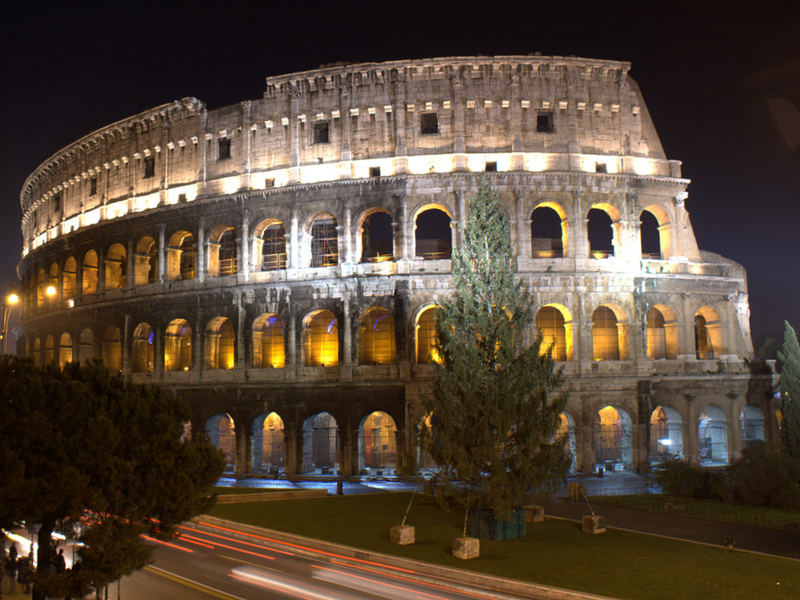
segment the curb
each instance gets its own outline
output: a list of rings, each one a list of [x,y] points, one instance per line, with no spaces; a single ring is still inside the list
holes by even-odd
[[[371,567],[388,573],[400,569],[414,571],[414,576],[421,579],[427,576],[448,580],[455,586],[474,586],[492,592],[542,600],[616,600],[610,597],[490,575],[376,552],[265,528],[240,523],[206,515],[201,515],[192,519],[191,523],[198,528],[203,528],[204,524],[226,528],[247,538],[252,543],[257,543],[266,547],[276,547],[286,544],[293,545],[293,552],[319,561],[348,560],[357,563],[369,562]],[[501,599],[505,596],[495,595],[495,598]],[[249,536],[257,536],[256,540]]]

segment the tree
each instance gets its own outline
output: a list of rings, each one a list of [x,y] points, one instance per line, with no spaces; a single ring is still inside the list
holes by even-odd
[[[788,454],[795,458],[800,458],[800,348],[795,330],[786,320],[784,326],[784,340],[782,348],[778,353],[778,357],[782,364],[782,369],[779,382],[779,388],[781,395],[781,411],[783,418],[781,434],[784,447]]]
[[[209,442],[183,439],[188,410],[183,403],[163,397],[158,388],[134,385],[97,364],[37,367],[28,359],[6,356],[0,357],[0,494],[0,526],[23,520],[38,524],[38,567],[33,598],[43,598],[45,592],[68,590],[74,593],[85,593],[89,587],[101,586],[146,565],[150,552],[138,535],[147,529],[158,529],[159,535],[168,536],[176,524],[206,509],[213,500],[211,488],[225,465],[222,456]],[[60,578],[48,575],[51,534],[58,525],[69,528],[88,519],[90,526],[83,526],[82,538],[91,544],[82,550],[78,568]]]
[[[423,435],[431,455],[441,467],[440,480],[450,489],[448,482],[458,481],[460,493],[466,496],[467,509],[472,506],[502,515],[522,505],[528,494],[564,478],[569,462],[563,448],[564,441],[555,435],[567,397],[555,393],[561,383],[561,372],[555,372],[550,348],[544,349],[541,334],[527,344],[533,328],[533,300],[526,284],[516,278],[507,217],[496,195],[482,185],[469,202],[469,212],[460,247],[453,253],[452,268],[453,295],[443,302],[436,319],[437,349],[441,362],[437,365],[433,393],[423,400],[424,409],[433,416],[430,427],[424,427]]]

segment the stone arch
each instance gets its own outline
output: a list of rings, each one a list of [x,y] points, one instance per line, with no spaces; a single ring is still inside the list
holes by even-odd
[[[235,333],[231,320],[223,316],[216,316],[208,322],[204,336],[204,343],[205,366],[209,369],[218,369],[229,370],[235,367]]]
[[[55,341],[53,335],[48,334],[45,340],[44,352],[43,363],[46,365],[55,363]]]
[[[620,217],[619,212],[613,205],[605,203],[595,203],[587,213],[587,235],[589,243],[589,254],[591,258],[601,259],[615,256],[615,243],[619,238],[618,226]]]
[[[37,337],[34,340],[32,348],[32,358],[36,366],[42,366],[42,352],[41,339]]]
[[[361,317],[358,348],[359,352],[359,364],[393,364],[397,361],[394,318],[391,312],[385,308],[376,306],[367,310]]]
[[[308,366],[335,366],[339,364],[339,336],[338,319],[331,311],[323,309],[314,312],[306,316],[303,322],[303,365]]]
[[[196,254],[194,238],[193,234],[185,230],[180,230],[172,234],[169,241],[166,254],[166,280],[184,280],[193,279],[195,274],[195,258]]]
[[[632,448],[632,436],[633,432],[631,418],[627,411],[618,407],[607,405],[595,413],[593,431],[594,429],[595,464],[609,471],[628,470],[632,468],[633,463]]]
[[[278,315],[267,313],[256,318],[253,324],[252,339],[252,348],[253,366],[263,368],[283,368],[285,364],[285,340],[284,323]]]
[[[164,342],[164,371],[189,371],[192,367],[192,330],[188,322],[184,319],[179,318],[171,321],[166,328]]]
[[[311,219],[309,229],[311,261],[311,267],[329,267],[339,265],[339,255],[338,224],[336,219],[331,213],[323,213],[315,216]]]
[[[133,340],[131,358],[131,362],[132,372],[139,373],[147,373],[154,372],[154,348],[155,334],[153,329],[149,323],[143,322],[137,325],[133,333]]]
[[[37,287],[36,304],[37,308],[42,308],[44,305],[46,294],[47,280],[47,276],[44,268],[39,268],[37,272]]]
[[[253,230],[256,270],[263,271],[271,271],[285,269],[287,261],[286,240],[286,233],[284,224],[279,219],[269,218],[260,222]]]
[[[94,333],[91,328],[84,328],[81,332],[78,339],[78,361],[80,364],[84,364],[89,360],[95,358],[96,351],[95,348],[95,338]]]
[[[382,411],[374,411],[362,419],[359,428],[358,450],[359,454],[359,470],[375,471],[379,475],[386,475],[393,474],[397,467],[397,426],[391,415]]]
[[[658,304],[649,309],[645,317],[645,347],[647,359],[676,359],[678,352],[678,323],[676,313],[666,305]]]
[[[420,364],[428,364],[442,361],[436,346],[435,312],[438,307],[435,305],[427,305],[421,309],[418,313],[415,323],[416,362]]]
[[[81,295],[96,294],[98,290],[98,256],[95,250],[91,249],[84,254],[81,269]]]
[[[236,241],[236,230],[232,225],[222,224],[217,226],[210,232],[208,240],[208,263],[207,268],[209,276],[225,276],[237,273],[238,269],[238,261]]]
[[[623,360],[627,358],[627,320],[621,308],[612,304],[603,304],[595,309],[592,315],[592,344],[593,360],[597,361],[612,360]]]
[[[414,220],[414,233],[415,247],[414,256],[425,260],[450,259],[453,245],[452,234],[452,217],[444,206],[437,204],[428,204],[419,208],[416,212]]]
[[[303,473],[312,473],[324,475],[333,474],[339,469],[338,459],[339,429],[336,419],[329,413],[324,411],[308,417],[304,420],[302,428],[303,438]]]
[[[556,258],[563,257],[567,247],[568,233],[565,210],[559,204],[551,202],[542,202],[535,207],[531,214],[531,257],[536,258]]]
[[[117,372],[122,370],[122,340],[120,328],[114,326],[110,326],[105,329],[102,340],[102,358],[105,365],[111,372]]]
[[[73,362],[73,345],[72,336],[65,331],[60,337],[58,352],[58,365],[61,369],[68,363]]]
[[[552,347],[552,356],[555,361],[573,360],[573,324],[571,314],[565,306],[552,303],[544,306],[537,311],[535,319],[536,328],[543,336],[540,352],[545,353]]]
[[[711,402],[705,405],[698,414],[697,427],[698,434],[699,462],[701,466],[712,466],[729,464],[728,449],[728,427],[727,418],[723,409],[715,403]]]
[[[286,451],[284,428],[284,423],[281,417],[274,411],[267,414],[262,414],[253,421],[251,441],[252,447],[251,455],[253,460],[253,470],[267,473],[276,477],[284,471]]]
[[[46,295],[55,300],[59,293],[61,288],[59,277],[60,270],[58,263],[54,262],[50,266],[48,276],[48,282],[46,291]]]
[[[640,215],[640,238],[642,246],[642,254],[643,258],[666,258],[672,256],[672,220],[668,211],[665,207],[659,204],[652,204],[645,206]],[[655,224],[651,219],[647,226],[650,231],[644,231],[644,224],[643,217],[645,213],[649,213],[655,220]],[[645,240],[649,238],[648,250],[646,253],[645,244]]]
[[[671,458],[683,458],[683,422],[679,411],[669,406],[659,405],[652,412],[649,419],[649,447],[648,452],[650,464],[656,464]]]
[[[236,434],[235,425],[232,417],[227,413],[220,413],[209,418],[206,422],[205,428],[206,434],[211,443],[220,450],[225,458],[227,472],[235,471],[236,461]]]
[[[575,419],[571,413],[565,411],[560,414],[560,418],[556,433],[556,438],[566,438],[564,449],[566,453],[570,455],[570,463],[568,469],[568,473],[572,474],[576,472],[577,468],[577,455],[576,432]]]
[[[108,249],[105,258],[105,289],[110,290],[121,289],[125,288],[127,281],[127,252],[124,246],[119,243],[114,243]]]
[[[639,219],[639,227],[641,255],[643,259],[661,259],[662,255],[661,251],[660,230],[657,218],[650,211],[645,209],[641,213]]]
[[[381,262],[394,259],[394,242],[393,217],[389,211],[383,208],[371,208],[363,213],[359,220],[359,233],[356,237],[357,247],[357,254],[360,258],[360,262]]]
[[[704,306],[698,309],[694,317],[695,354],[697,359],[702,360],[711,360],[725,353],[724,350],[722,336],[722,325],[719,313],[716,309],[710,306]]]
[[[77,262],[74,256],[70,256],[65,259],[62,277],[61,295],[62,299],[67,300],[76,298],[77,294]]]
[[[741,447],[744,448],[765,442],[765,423],[764,412],[762,408],[754,405],[747,404],[740,410],[739,418]]]
[[[158,277],[158,250],[156,242],[151,236],[144,236],[137,241],[136,252],[134,258],[134,286],[143,286],[156,281]]]

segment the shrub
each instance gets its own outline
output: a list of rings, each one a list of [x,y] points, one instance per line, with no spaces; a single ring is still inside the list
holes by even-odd
[[[665,494],[679,497],[705,499],[715,499],[726,500],[726,484],[724,471],[706,469],[689,463],[681,459],[673,458],[664,461],[655,468],[653,478]]]
[[[762,506],[770,506],[788,509],[800,509],[800,460],[782,452],[769,448],[762,443],[742,449],[742,458],[730,467],[730,486],[736,500],[743,503]]]

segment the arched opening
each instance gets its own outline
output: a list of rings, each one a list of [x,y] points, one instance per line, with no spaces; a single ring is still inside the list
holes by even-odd
[[[359,429],[359,469],[367,474],[373,472],[377,475],[386,475],[393,474],[396,469],[397,442],[396,444],[397,429],[394,419],[388,414],[382,411],[375,411],[364,418]]]
[[[724,353],[722,350],[722,329],[719,315],[715,309],[709,306],[704,306],[699,309],[694,318],[695,353],[698,360],[711,360]]]
[[[122,370],[122,352],[121,333],[119,327],[109,326],[104,333],[102,343],[102,358],[105,365],[110,371],[115,372]]]
[[[704,406],[699,415],[698,422],[699,460],[701,466],[724,465],[728,463],[727,420],[724,412],[718,405],[711,403]]]
[[[134,283],[137,287],[156,282],[158,275],[157,271],[158,253],[158,249],[155,241],[152,237],[146,236],[137,241],[136,252],[134,259]]]
[[[445,211],[438,208],[428,208],[419,213],[415,222],[415,256],[426,260],[451,259],[452,239],[451,218]]]
[[[127,255],[125,247],[122,244],[116,243],[110,246],[106,254],[105,261],[105,289],[109,290],[122,289],[126,286],[126,277]]]
[[[326,412],[321,412],[306,419],[303,424],[303,472],[325,475],[336,473],[339,468],[337,457],[338,439],[338,428],[337,423],[333,416]]]
[[[261,415],[254,420],[252,427],[252,448],[253,470],[264,472],[276,477],[284,471],[285,450],[284,423],[280,416],[274,412],[265,415]]]
[[[621,326],[614,311],[606,306],[599,306],[592,315],[592,326],[593,360],[597,361],[610,360],[619,360],[625,358],[624,349],[624,330]]]
[[[285,269],[287,260],[286,245],[286,233],[283,224],[279,221],[274,221],[265,228],[261,236],[261,271],[268,271]]]
[[[194,278],[195,266],[195,253],[194,238],[192,234],[185,230],[181,230],[173,234],[166,249],[166,280],[188,280]]]
[[[362,220],[361,235],[361,243],[362,249],[361,262],[381,262],[393,259],[393,235],[392,218],[387,212],[379,210],[369,214]]]
[[[421,364],[440,363],[441,358],[436,347],[436,339],[435,316],[436,306],[430,306],[422,311],[417,318],[416,331],[416,351],[417,363]]]
[[[659,231],[659,222],[655,215],[647,210],[643,210],[640,216],[640,230],[641,254],[643,259],[661,259],[661,243]]]
[[[573,360],[572,329],[571,317],[566,323],[564,313],[566,309],[552,305],[546,305],[537,312],[535,321],[537,330],[541,333],[543,339],[539,352],[543,354],[552,348],[552,358],[557,361]]]
[[[396,350],[394,320],[390,311],[381,307],[373,307],[362,316],[361,321],[359,339],[359,364],[391,364],[396,362]]]
[[[649,309],[645,318],[645,328],[646,354],[647,358],[655,360],[662,359],[675,359],[678,351],[678,331],[677,320],[674,311],[663,305],[658,305]]]
[[[234,368],[235,364],[235,335],[232,323],[229,318],[218,316],[209,321],[205,333],[205,362],[206,368],[213,369],[220,369],[229,370]]]
[[[192,330],[187,321],[183,319],[175,319],[167,325],[164,341],[164,369],[167,371],[189,371],[192,367],[192,355],[191,351],[192,341]]]
[[[764,443],[765,439],[764,422],[764,412],[760,407],[752,405],[745,405],[740,413],[740,436],[742,448]]]
[[[282,320],[276,314],[262,314],[254,321],[253,330],[253,366],[263,368],[283,368],[285,364],[285,347],[284,326]]]
[[[571,474],[576,472],[577,459],[576,448],[575,426],[574,419],[570,413],[562,412],[560,416],[560,420],[556,434],[556,438],[565,438],[564,451],[570,455],[570,463],[567,471]]]
[[[85,253],[83,260],[81,269],[82,295],[93,294],[97,294],[98,280],[98,258],[97,254],[94,250],[90,250]]]
[[[73,355],[72,338],[69,333],[63,333],[60,338],[58,353],[58,365],[61,369],[68,363],[73,361]]]
[[[95,358],[95,345],[94,334],[92,330],[87,328],[82,331],[79,338],[78,353],[78,359],[80,364],[84,364],[89,360]]]
[[[132,371],[138,373],[149,373],[154,371],[154,346],[155,336],[152,327],[147,323],[139,323],[134,330],[131,360],[132,362]]]
[[[32,356],[33,361],[36,366],[42,366],[42,355],[41,342],[40,338],[36,338],[33,343]]]
[[[225,276],[237,273],[238,264],[237,260],[236,233],[234,227],[227,225],[220,225],[215,228],[209,236],[208,249],[208,272],[209,276]]]
[[[37,295],[36,304],[37,308],[43,308],[46,295],[47,281],[47,276],[45,270],[42,268],[40,268],[37,273]]]
[[[339,364],[339,346],[338,319],[329,310],[320,310],[311,314],[304,319],[303,342],[303,365],[308,366],[335,366]]]
[[[73,299],[77,296],[77,260],[71,256],[66,259],[64,265],[64,269],[62,279],[62,299],[66,300]]]
[[[614,256],[614,231],[612,219],[606,211],[599,208],[592,208],[588,214],[587,233],[589,241],[590,253],[590,257],[598,259],[606,258]]]
[[[565,244],[565,230],[562,216],[554,209],[548,206],[539,206],[532,212],[531,221],[532,258],[556,258],[563,257]]]
[[[235,471],[236,454],[236,439],[234,421],[226,412],[212,416],[206,423],[206,434],[212,444],[221,451],[224,456],[226,464],[225,471],[230,472]]]
[[[311,267],[326,267],[335,266],[339,264],[337,221],[332,215],[319,216],[314,220],[311,226]]]
[[[614,471],[629,470],[632,466],[632,429],[630,417],[626,411],[611,406],[607,406],[597,412],[594,423],[595,453],[596,468],[602,467],[605,471]]]
[[[52,263],[49,269],[48,287],[52,287],[51,295],[54,289],[56,293],[49,299],[56,300],[59,291],[61,287],[59,280],[59,267],[57,263]]]
[[[55,360],[55,341],[53,335],[48,335],[45,341],[44,358],[44,364],[54,364]]]
[[[683,458],[682,440],[683,434],[683,426],[681,417],[679,412],[673,408],[665,406],[657,406],[650,415],[649,450],[649,462],[654,465],[670,458]]]

